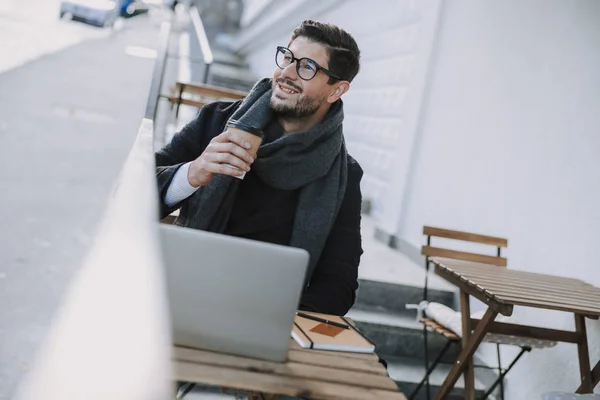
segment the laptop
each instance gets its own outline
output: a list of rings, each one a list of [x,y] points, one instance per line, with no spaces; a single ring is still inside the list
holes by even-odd
[[[310,255],[305,250],[159,223],[171,317],[174,344],[279,362],[286,360],[295,313],[299,303]]]

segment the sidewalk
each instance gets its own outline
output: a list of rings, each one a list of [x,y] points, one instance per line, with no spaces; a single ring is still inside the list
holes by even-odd
[[[1,74],[0,121],[0,203],[0,322],[0,399],[9,399],[20,378],[28,371],[33,355],[47,331],[54,313],[68,284],[80,266],[91,244],[115,182],[133,141],[144,112],[154,59],[129,55],[132,48],[152,50],[156,44],[157,28],[147,17],[129,19],[124,29],[109,36],[87,41]]]

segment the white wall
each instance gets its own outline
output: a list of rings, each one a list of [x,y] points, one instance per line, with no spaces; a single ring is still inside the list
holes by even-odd
[[[249,1],[244,1],[244,5],[243,14],[241,21],[241,26],[248,26],[255,18],[259,16],[264,9],[270,5],[274,0],[253,0]]]
[[[419,125],[415,159],[397,234],[417,247],[422,243],[421,227],[426,224],[509,237],[509,267],[580,278],[600,286],[598,259],[594,252],[600,240],[600,1],[527,0],[493,1],[464,0],[444,2],[440,34],[433,60],[433,69]],[[554,349],[534,352],[523,359],[509,378],[508,399],[537,399],[543,390],[574,390],[578,385],[577,351],[575,345],[561,345]],[[527,309],[514,312],[533,323],[573,330],[573,317],[560,313],[540,313]],[[594,364],[600,357],[600,322],[588,321],[588,333],[592,338],[591,359]]]
[[[592,252],[595,243],[600,243],[600,20],[600,1],[596,0],[345,0],[300,0],[292,2],[274,0],[239,37],[239,48],[257,73],[270,77],[274,69],[274,47],[288,42],[292,29],[308,18],[337,24],[354,35],[362,51],[362,69],[344,99],[346,112],[345,132],[350,152],[364,167],[363,194],[374,199],[374,213],[380,228],[419,248],[422,241],[422,225],[428,224],[509,237],[509,267],[581,278],[600,286],[600,279]],[[542,392],[552,390],[572,391],[578,386],[577,347],[564,344],[550,350],[535,351],[525,356],[508,378],[507,400],[537,400]],[[516,308],[515,315],[543,326],[572,330],[574,321],[569,315]],[[592,363],[600,359],[600,322],[588,321]]]
[[[271,76],[275,67],[274,54],[277,45],[287,45],[293,29],[305,19],[313,19],[338,25],[353,35],[361,50],[361,70],[352,84],[351,89],[343,98],[345,105],[344,131],[350,153],[360,162],[365,171],[362,188],[364,196],[372,199],[375,216],[381,221],[380,228],[389,233],[394,233],[399,218],[404,191],[431,49],[435,32],[440,0],[411,1],[407,0],[303,0],[291,2],[274,1],[262,14],[258,23],[242,32],[239,49],[245,56],[254,71],[265,76]],[[253,9],[253,3],[259,0],[253,0],[248,5]]]

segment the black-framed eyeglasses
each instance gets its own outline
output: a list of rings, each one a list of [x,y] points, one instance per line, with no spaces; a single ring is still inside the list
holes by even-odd
[[[296,70],[299,77],[304,80],[311,80],[316,75],[318,71],[322,71],[332,78],[339,80],[344,80],[334,73],[323,67],[313,60],[309,58],[295,58],[293,53],[290,49],[278,45],[275,60],[278,67],[282,69],[285,68],[294,62],[296,62]]]

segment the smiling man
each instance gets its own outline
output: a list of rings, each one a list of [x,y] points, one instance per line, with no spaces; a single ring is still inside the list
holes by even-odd
[[[362,168],[346,151],[342,127],[344,115],[341,98],[358,72],[360,53],[353,37],[337,26],[306,20],[294,32],[288,45],[276,47],[276,66],[273,77],[259,81],[244,100],[236,102],[216,102],[203,107],[197,117],[156,154],[157,175],[162,217],[181,207],[177,225],[306,249],[311,255],[300,309],[339,315],[344,315],[354,303],[361,249],[360,222]],[[263,140],[255,156],[248,141],[236,131],[227,129],[233,120],[263,132]]]

